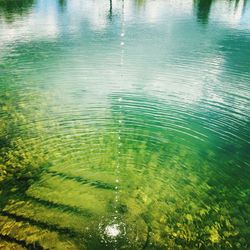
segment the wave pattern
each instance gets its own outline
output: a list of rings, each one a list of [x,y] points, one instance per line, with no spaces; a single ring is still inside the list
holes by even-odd
[[[0,248],[7,249],[232,249],[248,249],[250,245],[249,219],[250,209],[249,163],[250,135],[250,48],[249,20],[245,14],[249,4],[245,1],[208,1],[134,1],[113,1],[107,2],[87,0],[50,2],[52,1],[28,1],[8,8],[0,0],[0,13],[5,13],[0,19],[0,32],[5,34],[0,40]],[[219,9],[227,10],[227,19]]]

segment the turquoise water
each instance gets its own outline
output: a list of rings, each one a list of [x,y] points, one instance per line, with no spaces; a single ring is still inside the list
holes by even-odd
[[[250,249],[250,227],[250,79],[250,2],[241,0],[154,0],[126,0],[122,1],[80,0],[69,1],[43,0],[0,0],[0,249],[224,249]]]

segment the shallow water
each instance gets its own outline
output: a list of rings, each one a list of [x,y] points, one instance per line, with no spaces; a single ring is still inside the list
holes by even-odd
[[[38,0],[12,1],[0,0],[0,217],[0,249],[11,249],[250,249],[250,125],[250,1],[188,0],[134,0],[118,1],[84,0],[66,1]]]

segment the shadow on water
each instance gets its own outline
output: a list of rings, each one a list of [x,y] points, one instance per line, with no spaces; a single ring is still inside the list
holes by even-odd
[[[17,16],[21,16],[27,14],[33,5],[34,4],[34,0],[21,0],[23,1],[17,0],[0,0],[0,15],[4,16],[7,21],[12,22]]]

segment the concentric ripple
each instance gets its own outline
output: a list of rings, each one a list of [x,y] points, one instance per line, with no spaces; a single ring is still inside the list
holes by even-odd
[[[0,249],[137,249],[250,249],[250,225],[250,155],[250,36],[249,1],[189,0],[182,1],[160,0],[119,0],[101,1],[85,0],[65,1],[34,0],[16,1],[0,0]]]

